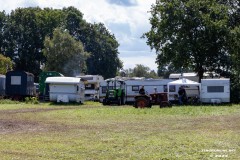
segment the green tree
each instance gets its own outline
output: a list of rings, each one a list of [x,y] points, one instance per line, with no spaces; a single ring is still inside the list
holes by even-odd
[[[10,58],[3,56],[5,55],[0,54],[0,74],[4,74],[4,75],[8,72],[6,71],[12,70],[13,64],[13,63]]]
[[[88,69],[85,73],[92,74],[102,74],[105,78],[114,77],[118,69],[122,67],[122,63],[118,56],[118,47],[119,45],[114,35],[109,32],[103,24],[95,24],[87,23],[83,18],[83,14],[78,9],[71,7],[60,9],[43,8],[45,9],[37,8],[19,8],[11,12],[11,14],[7,15],[3,12],[0,13],[0,52],[4,55],[11,58],[15,64],[15,69],[21,69],[32,73],[37,76],[41,72],[40,65],[46,63],[46,58],[43,54],[44,42],[45,37],[48,36],[52,39],[54,29],[58,27],[68,30],[70,35],[74,37],[77,41],[81,41],[86,51],[91,53],[91,57],[87,60],[87,65]]]
[[[7,18],[4,11],[2,12],[0,12],[0,49],[2,45],[3,47],[3,40],[4,40],[3,36],[4,26],[6,22],[6,18]],[[0,51],[1,53],[1,48]]]
[[[122,63],[119,58],[118,55],[119,54],[118,49],[119,44],[118,43],[113,35],[106,29],[104,25],[100,23],[101,24],[95,24],[90,27],[92,34],[90,34],[90,43],[86,46],[86,50],[92,53],[91,57],[87,60],[88,72],[91,74],[99,74],[104,76],[102,77],[108,78],[115,77],[118,70],[122,68]]]
[[[177,68],[190,68],[199,74],[199,82],[203,75],[204,71],[209,69],[221,72],[230,70],[230,56],[226,46],[227,46],[227,39],[229,32],[228,24],[229,20],[229,15],[228,11],[229,7],[215,0],[206,0],[202,1],[188,0],[174,0],[170,1],[166,0],[157,0],[155,5],[152,5],[150,22],[152,27],[150,31],[144,34],[147,39],[147,43],[151,48],[156,50],[158,56],[157,59],[159,67],[166,66],[172,63]]]
[[[46,37],[44,44],[45,48],[44,48],[43,52],[46,57],[47,61],[45,65],[45,70],[53,70],[61,73],[67,76],[74,76],[78,75],[86,70],[86,65],[85,61],[89,55],[86,51],[85,53],[83,46],[81,42],[77,41],[66,31],[62,32],[60,28],[58,28],[54,30],[52,40],[50,37]]]
[[[12,11],[11,16],[9,16],[8,20],[8,24],[6,30],[5,37],[8,43],[6,46],[5,55],[11,57],[12,59],[15,63],[15,69],[18,69],[27,71],[31,72],[37,75],[40,71],[41,51],[41,40],[39,40],[40,35],[39,32],[39,28],[37,24],[37,20],[36,11],[40,10],[38,9],[40,8],[28,8],[26,9],[17,9],[14,11]]]
[[[156,75],[158,74],[153,70],[150,70],[150,68],[141,64],[136,64],[136,65],[133,69],[129,68],[130,69],[125,70],[126,75],[129,77],[138,77],[153,78],[160,78]]]

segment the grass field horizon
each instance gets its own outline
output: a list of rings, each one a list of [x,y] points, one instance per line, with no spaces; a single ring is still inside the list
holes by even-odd
[[[47,103],[41,103],[36,105],[23,103],[11,104],[0,104],[0,147],[1,159],[185,159],[212,159],[216,158],[229,159],[240,159],[240,105],[210,106],[177,106],[161,109],[157,105],[150,109],[136,109],[131,106],[103,106],[99,103],[93,102],[87,102],[83,105],[55,105]]]

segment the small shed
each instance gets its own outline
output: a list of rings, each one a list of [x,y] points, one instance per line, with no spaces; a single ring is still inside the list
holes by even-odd
[[[4,75],[0,75],[0,97],[5,95],[5,86],[6,76]]]
[[[197,82],[184,78],[183,78],[175,81],[169,82],[167,86],[168,90],[168,99],[173,103],[177,103],[178,101],[178,92],[180,87],[182,87],[186,90],[187,98],[196,98],[194,97],[200,98],[200,92],[201,84]]]
[[[73,102],[84,103],[84,95],[85,89],[84,84],[81,80],[81,78],[71,77],[47,77],[45,83],[48,84],[49,84],[49,100],[55,102],[66,102],[64,103]]]
[[[23,71],[10,71],[6,73],[6,95],[12,97],[23,98],[29,96],[34,96],[35,91],[34,82],[34,75],[31,73]]]
[[[229,103],[230,101],[230,79],[226,79],[228,78],[224,79],[202,79],[201,82],[201,102],[206,103]]]

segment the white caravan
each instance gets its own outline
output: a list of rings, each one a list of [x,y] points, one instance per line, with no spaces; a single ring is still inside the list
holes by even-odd
[[[230,101],[230,79],[202,79],[201,82],[201,102],[204,103],[229,103]]]
[[[200,92],[201,84],[197,82],[184,78],[180,79],[175,81],[169,82],[167,86],[168,90],[168,100],[173,103],[178,103],[178,92],[180,87],[183,87],[185,89],[186,93],[188,99],[192,98],[196,99],[195,98],[199,99],[200,97]]]
[[[167,92],[167,84],[174,80],[168,79],[141,79],[135,78],[137,79],[129,79],[125,80],[125,102],[128,103],[133,103],[134,101],[134,97],[139,94],[139,89],[140,91],[141,86],[145,86],[144,87],[146,94],[149,94],[157,92]],[[104,98],[106,95],[107,85],[108,84],[104,81],[100,83],[99,94],[100,103],[101,101],[102,103]],[[111,88],[113,86],[109,86],[111,90]]]
[[[85,100],[91,100],[98,101],[99,99],[99,95],[98,91],[99,93],[100,82],[104,81],[104,78],[100,75],[85,75],[81,76],[76,76],[79,78],[83,79],[85,82]]]
[[[71,102],[84,103],[84,91],[85,89],[84,84],[81,80],[81,78],[71,77],[48,77],[45,82],[45,83],[49,84],[49,97],[50,101],[57,102],[64,102],[66,103]]]

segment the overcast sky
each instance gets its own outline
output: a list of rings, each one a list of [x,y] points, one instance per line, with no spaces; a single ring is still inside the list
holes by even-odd
[[[155,64],[156,56],[155,52],[150,50],[150,47],[146,45],[146,39],[141,39],[142,34],[150,30],[150,26],[149,21],[150,14],[149,12],[152,4],[155,3],[155,0],[6,0],[0,0],[0,11],[4,10],[8,13],[13,10],[19,7],[33,7],[38,6],[42,8],[47,7],[55,8],[60,9],[64,7],[73,6],[79,9],[84,15],[84,19],[91,23],[96,22],[102,22],[115,36],[120,45],[119,50],[120,54],[119,56],[122,61],[124,65],[124,69],[134,68],[136,64],[142,64],[149,67],[151,69],[157,70],[157,65]]]

